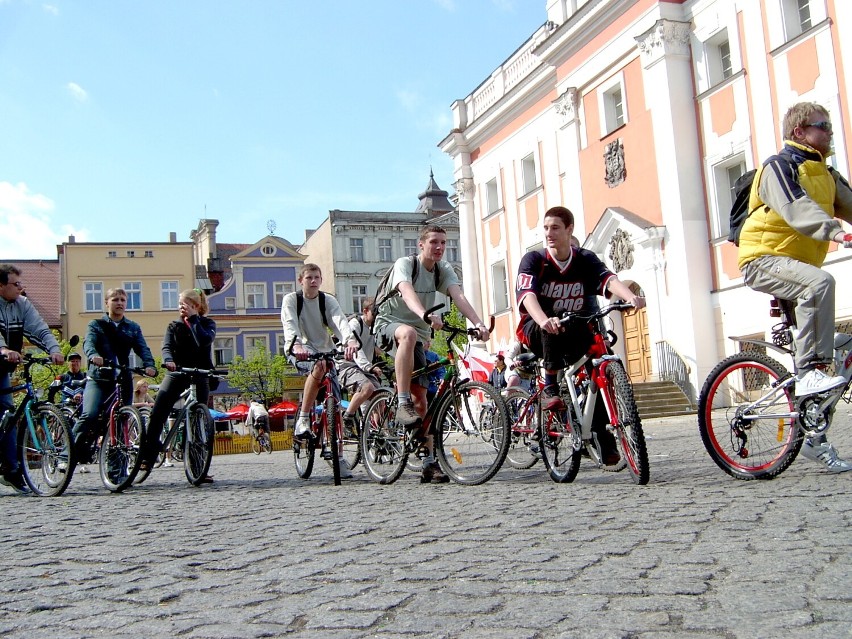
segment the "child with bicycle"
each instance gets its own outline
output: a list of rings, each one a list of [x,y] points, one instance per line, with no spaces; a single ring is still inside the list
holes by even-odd
[[[517,338],[543,361],[545,386],[543,390],[545,410],[565,410],[565,405],[559,394],[557,379],[559,371],[585,355],[592,343],[592,334],[584,323],[574,323],[565,328],[560,322],[560,314],[587,310],[589,296],[609,294],[617,296],[638,309],[645,306],[645,299],[636,294],[613,273],[593,253],[573,246],[571,240],[574,227],[574,217],[570,210],[560,205],[546,211],[544,218],[545,249],[526,252],[520,263],[516,284],[516,298],[521,315],[517,333]],[[597,434],[605,465],[616,465],[620,460],[615,439],[603,426],[600,419],[596,419],[593,428]]]
[[[327,371],[327,364],[321,360],[312,363],[305,361],[310,354],[334,351],[335,346],[329,331],[333,332],[344,346],[344,356],[347,361],[352,361],[360,347],[335,297],[319,290],[322,283],[322,273],[318,264],[306,263],[300,268],[298,279],[302,291],[290,293],[283,298],[281,316],[286,345],[288,343],[291,362],[306,379],[301,405],[294,432],[294,439],[305,442],[312,436],[310,412],[313,408],[323,379]],[[339,457],[341,478],[352,479],[352,473],[345,459],[339,456],[339,451],[334,451]]]
[[[835,279],[821,268],[831,241],[852,248],[852,235],[844,232],[840,219],[852,223],[852,189],[847,181],[825,161],[832,153],[832,124],[827,110],[817,103],[803,102],[789,108],[783,119],[784,148],[761,167],[753,180],[749,200],[749,215],[742,227],[739,245],[739,265],[746,286],[782,299],[796,302],[795,360],[796,372],[795,396],[802,397],[827,392],[846,384],[843,376],[829,376],[823,370],[832,362],[834,351]],[[852,471],[852,463],[843,460],[822,434],[806,438],[801,450],[804,457],[823,463],[830,472]]]
[[[210,370],[214,368],[212,360],[212,346],[216,332],[216,322],[206,316],[209,308],[206,296],[200,289],[188,289],[181,292],[179,299],[179,319],[171,322],[166,329],[162,349],[163,365],[168,371],[160,384],[151,412],[142,459],[142,471],[152,468],[160,452],[160,435],[171,410],[180,396],[190,385],[192,380],[186,376],[174,373],[179,368],[198,368]],[[198,403],[207,405],[210,389],[207,377],[195,379]],[[213,479],[206,475],[203,481],[209,483]]]
[[[429,381],[423,376],[412,380],[412,372],[426,365],[424,343],[431,340],[433,330],[440,330],[443,326],[441,315],[437,312],[424,317],[427,309],[435,307],[437,292],[449,296],[463,315],[476,326],[480,340],[489,339],[489,331],[463,293],[460,283],[452,266],[442,259],[446,248],[447,235],[445,229],[436,225],[427,225],[422,229],[419,239],[419,252],[417,256],[419,277],[414,277],[414,264],[410,256],[397,259],[389,282],[390,290],[398,294],[387,296],[378,305],[374,330],[378,347],[394,359],[395,373],[399,402],[396,417],[408,429],[419,428],[427,409],[426,397]],[[444,483],[450,481],[435,460],[432,436],[428,435],[426,443],[428,453],[423,462],[421,483]]]
[[[22,354],[24,337],[50,354],[51,360],[56,364],[62,364],[64,360],[58,342],[36,309],[23,293],[25,287],[21,278],[21,270],[10,264],[1,264],[0,269],[0,418],[7,412],[14,409],[14,402],[11,394],[2,392],[12,387],[11,374],[22,360]],[[29,492],[20,470],[17,449],[17,428],[12,424],[5,432],[0,432],[0,482],[11,487],[21,494]]]
[[[367,401],[380,386],[381,367],[375,364],[376,348],[372,328],[375,319],[373,298],[367,298],[362,305],[362,312],[348,320],[349,327],[360,343],[360,348],[356,353],[353,361],[342,361],[338,363],[338,375],[341,385],[349,391],[349,403],[343,415],[343,421],[347,436],[357,432],[355,427],[359,408]]]
[[[98,431],[99,416],[104,404],[112,395],[117,379],[121,379],[123,405],[131,404],[134,390],[131,375],[114,370],[100,368],[114,364],[129,368],[129,357],[131,350],[142,360],[146,376],[153,377],[156,373],[154,359],[138,324],[125,316],[127,296],[123,288],[107,289],[105,297],[107,312],[102,318],[93,320],[89,323],[84,341],[84,351],[90,364],[87,380],[83,396],[83,408],[80,418],[75,422],[72,432],[78,465],[91,463],[93,448]]]

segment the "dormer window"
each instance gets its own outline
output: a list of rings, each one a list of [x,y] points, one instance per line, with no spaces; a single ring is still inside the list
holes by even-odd
[[[267,257],[271,257],[275,255],[277,251],[276,247],[271,244],[264,244],[260,249],[262,255]]]

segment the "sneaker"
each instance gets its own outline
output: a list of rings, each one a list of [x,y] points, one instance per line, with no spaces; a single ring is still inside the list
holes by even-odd
[[[306,442],[313,438],[310,428],[310,422],[308,418],[300,417],[295,425],[294,438],[302,442]]]
[[[85,465],[79,465],[77,468],[76,472],[85,474],[90,472],[87,466]]]
[[[543,459],[541,451],[538,442],[529,442],[528,449],[531,455],[535,457],[538,461]]]
[[[357,422],[355,416],[344,412],[343,417],[343,433],[345,438],[351,439],[357,436]]]
[[[341,479],[353,479],[353,474],[347,460],[341,458],[339,459],[340,475]],[[331,459],[326,460],[330,467],[333,465]]]
[[[448,483],[450,480],[448,476],[443,472],[437,462],[431,462],[431,463],[424,465],[421,474],[421,483]]]
[[[838,387],[843,386],[846,382],[845,378],[841,376],[830,377],[821,370],[817,369],[813,369],[797,377],[795,385],[795,395],[798,397],[822,393],[832,390]]]
[[[851,463],[840,458],[835,448],[828,442],[815,443],[810,439],[806,439],[801,449],[801,453],[805,458],[822,463],[831,472],[838,473],[852,470],[852,463]]]
[[[565,410],[566,406],[559,394],[558,386],[554,385],[549,385],[542,390],[542,409],[552,411]]]
[[[30,491],[24,480],[22,475],[19,471],[15,473],[7,473],[0,476],[0,483],[1,483],[14,489],[18,494],[28,494]]]
[[[418,427],[422,424],[422,418],[415,410],[413,404],[409,403],[405,403],[398,406],[395,419],[407,429],[414,429]]]
[[[173,462],[166,460],[162,465],[162,467],[167,468],[169,468],[174,467],[174,463],[171,463]]]

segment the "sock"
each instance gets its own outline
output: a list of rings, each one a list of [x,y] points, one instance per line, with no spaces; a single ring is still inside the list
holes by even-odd
[[[398,393],[398,398],[399,404],[411,404],[412,402],[410,393]]]
[[[555,386],[557,383],[557,377],[555,373],[545,373],[544,378],[544,383],[545,387],[551,386]]]

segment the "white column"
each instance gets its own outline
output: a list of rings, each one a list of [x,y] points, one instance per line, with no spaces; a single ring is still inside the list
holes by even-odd
[[[478,233],[479,227],[475,218],[475,211],[474,202],[475,188],[470,165],[466,164],[462,168],[462,173],[468,175],[457,180],[454,186],[458,196],[458,210],[460,230],[460,247],[463,272],[463,289],[466,297],[481,318],[483,317],[482,291],[485,287],[480,286],[482,281],[478,247]]]

